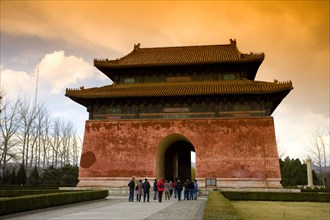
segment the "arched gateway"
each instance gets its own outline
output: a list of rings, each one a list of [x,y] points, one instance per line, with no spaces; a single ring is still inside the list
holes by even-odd
[[[242,53],[238,50],[235,40],[230,40],[230,44],[222,45],[153,48],[140,48],[139,44],[134,46],[134,50],[124,57],[114,60],[94,60],[94,65],[113,81],[112,85],[94,88],[66,89],[66,96],[86,107],[89,114],[89,120],[86,121],[83,146],[79,174],[79,186],[125,187],[133,175],[139,178],[173,178],[177,176],[182,179],[190,178],[191,161],[190,152],[196,151],[196,175],[202,188],[206,178],[217,178],[217,187],[280,187],[280,173],[273,119],[271,115],[276,108],[293,87],[291,82],[263,82],[254,80],[258,69],[264,59],[264,54]]]
[[[164,138],[159,145],[157,155],[157,177],[161,177],[173,180],[178,177],[183,180],[187,179],[191,179],[191,152],[195,152],[195,149],[191,142],[184,136],[180,134],[173,134]]]

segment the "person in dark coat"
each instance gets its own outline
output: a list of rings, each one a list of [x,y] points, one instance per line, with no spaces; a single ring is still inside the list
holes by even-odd
[[[198,187],[198,183],[196,179],[194,179],[194,199],[197,200],[199,188]]]
[[[150,195],[150,183],[149,183],[147,178],[145,178],[145,183],[144,181],[142,188],[143,186],[143,194],[144,192],[143,202],[145,202],[147,196],[147,202],[151,202],[149,201]]]
[[[183,184],[184,190],[184,200],[187,200],[185,199],[189,200],[189,191],[188,184],[189,186],[189,181],[187,178],[186,180]]]
[[[189,180],[188,189],[188,198],[189,200],[193,200],[194,198],[193,199],[194,195],[194,182],[190,181]]]
[[[183,186],[180,180],[177,180],[177,182],[175,186],[175,190],[177,191],[178,199],[178,201],[181,201],[181,195],[183,188]]]
[[[155,179],[153,185],[153,189],[154,195],[153,199],[156,200],[157,200],[158,189],[157,184],[157,179]]]
[[[129,202],[133,202],[134,200],[134,193],[135,181],[134,183],[135,177],[132,177],[131,181],[128,183],[129,191]]]

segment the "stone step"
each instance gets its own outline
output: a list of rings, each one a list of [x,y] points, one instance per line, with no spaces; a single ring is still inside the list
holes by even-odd
[[[120,196],[129,195],[129,189],[125,187],[126,188],[122,188],[106,187],[61,187],[58,189],[63,190],[108,190],[109,194],[109,196]],[[200,190],[198,194],[200,195],[204,195],[205,194],[204,190]],[[152,195],[153,195],[153,191],[151,188],[150,193]],[[211,190],[207,190],[206,195],[208,191],[210,191]]]
[[[294,192],[299,193],[302,191],[299,189],[276,189],[256,188],[200,188],[198,194],[200,196],[204,196],[208,195],[208,192],[216,190],[217,191],[232,191],[251,192]],[[109,194],[109,196],[124,196],[129,195],[129,189],[126,187],[114,188],[116,187],[61,187],[58,189],[63,190],[108,190]],[[150,194],[153,195],[153,191],[151,189]]]

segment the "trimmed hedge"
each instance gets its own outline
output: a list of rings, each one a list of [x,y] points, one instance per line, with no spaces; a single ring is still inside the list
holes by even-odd
[[[108,196],[108,190],[99,190],[97,191],[82,191],[55,193],[49,194],[35,195],[31,195],[12,198],[8,198],[0,199],[0,215],[2,215],[19,212],[38,209],[43,208],[68,204],[98,199],[102,199]]]
[[[326,193],[303,193],[281,192],[235,192],[230,191],[226,192],[221,192],[227,199],[232,200],[252,200],[259,201],[257,200],[264,201],[293,201],[300,202],[304,201],[317,202],[330,202],[330,194]]]
[[[24,189],[18,190],[20,189],[14,190],[0,190],[0,197],[13,197],[22,196],[31,195],[42,194],[59,193],[60,191],[58,188],[56,189]]]
[[[301,192],[317,192],[330,193],[330,188],[322,188],[318,189],[301,189]]]
[[[212,191],[214,192],[209,192],[208,197],[204,211],[204,215],[203,219],[206,220],[221,219],[225,220],[228,219],[234,219],[238,220],[243,219],[243,218],[233,206],[229,201],[229,200],[224,197],[221,193],[217,191]]]
[[[14,190],[29,189],[58,189],[58,187],[41,186],[25,186],[27,185],[23,186],[13,185],[10,185],[6,186],[0,186],[0,190]]]

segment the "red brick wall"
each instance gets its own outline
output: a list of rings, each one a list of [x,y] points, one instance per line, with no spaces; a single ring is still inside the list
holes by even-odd
[[[280,173],[277,150],[275,139],[274,125],[272,117],[257,117],[255,118],[205,119],[127,120],[99,121],[86,121],[83,149],[79,177],[117,177],[146,176],[155,177],[157,170],[157,152],[160,142],[169,135],[176,133],[183,135],[193,144],[196,154],[196,169],[197,177],[202,178],[210,177],[225,178],[280,178]]]

